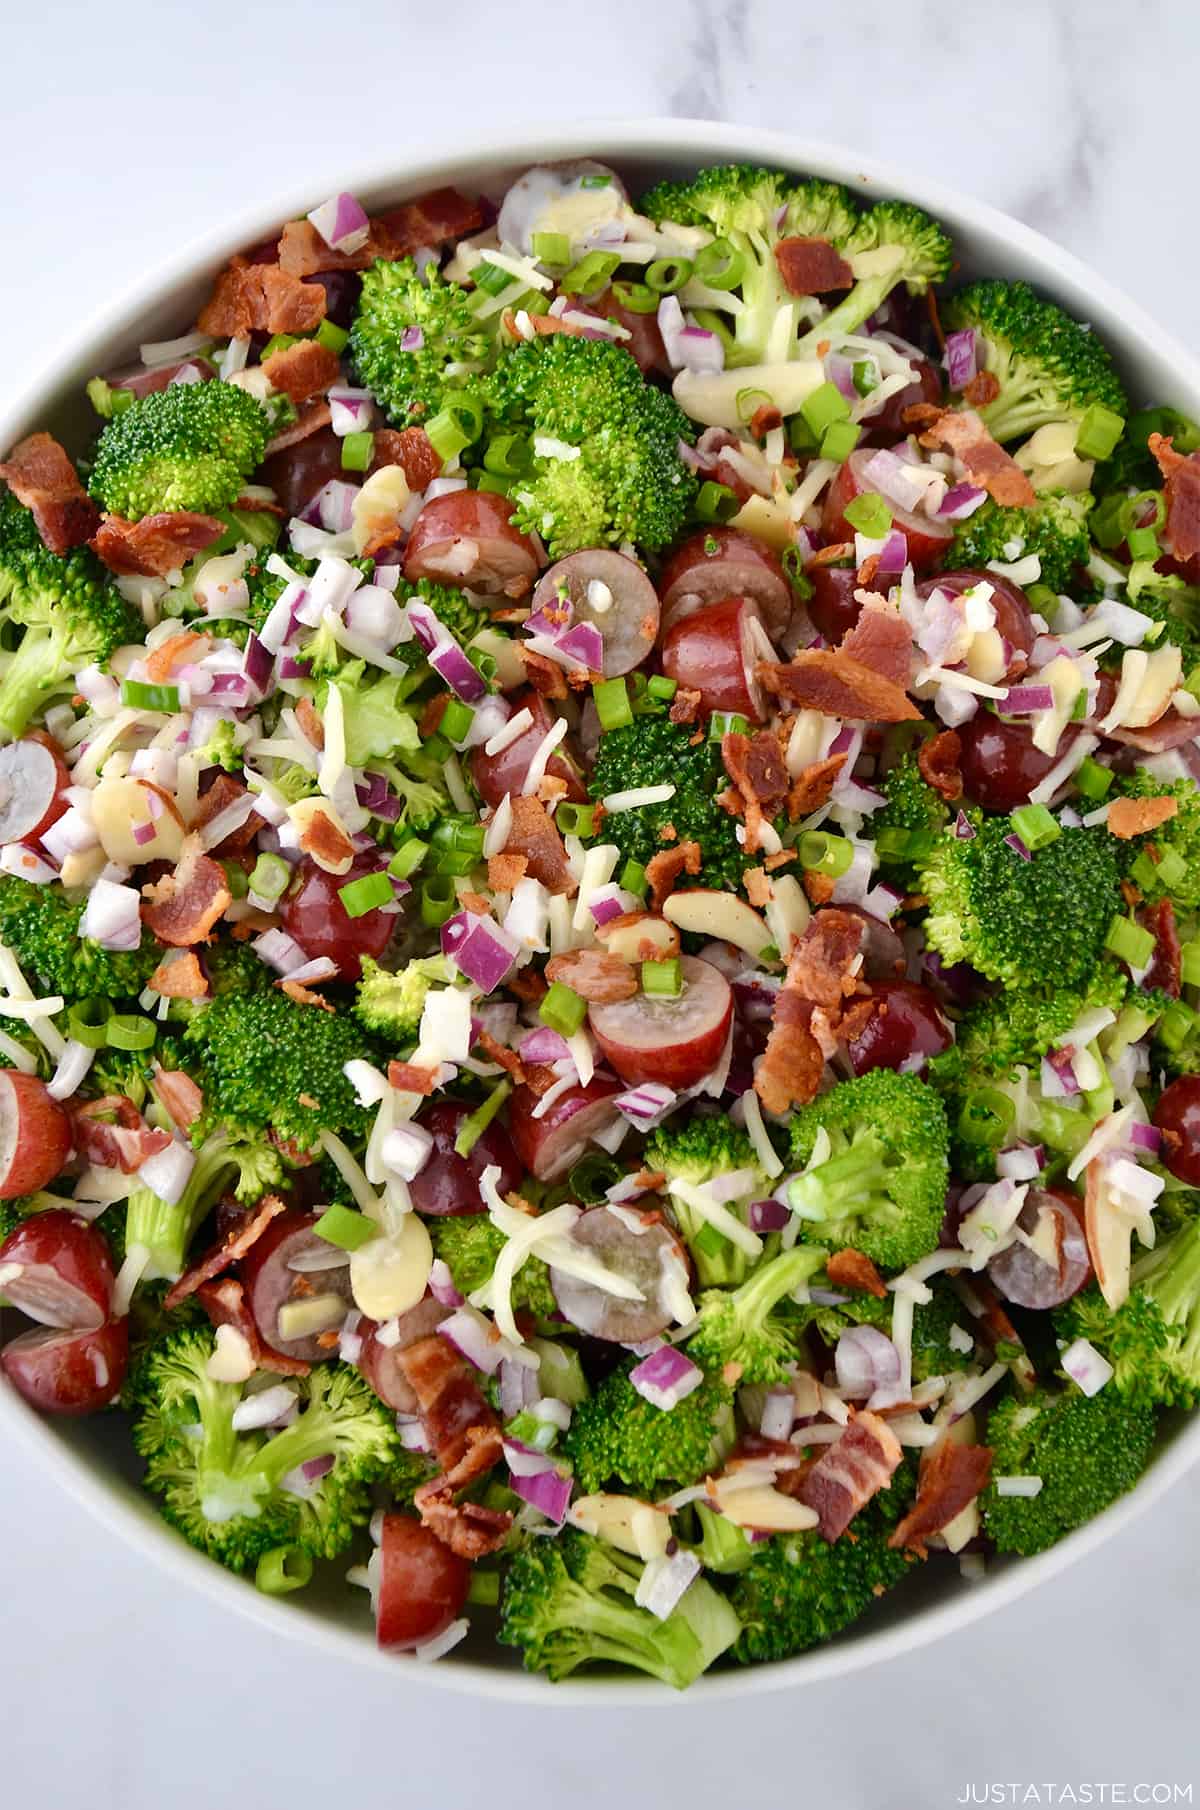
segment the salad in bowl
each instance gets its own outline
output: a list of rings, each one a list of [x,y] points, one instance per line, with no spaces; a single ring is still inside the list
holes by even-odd
[[[495,202],[446,186],[380,214],[339,193],[216,270],[194,320],[88,383],[90,434],[27,433],[0,459],[0,1373],[45,1416],[104,1416],[123,1428],[149,1497],[179,1538],[273,1596],[340,1584],[388,1650],[434,1660],[481,1630],[552,1681],[594,1666],[687,1686],[710,1669],[775,1663],[829,1641],[931,1570],[970,1577],[1053,1546],[1139,1484],[1163,1424],[1200,1395],[1200,426],[1162,398],[1128,398],[1103,338],[1020,279],[958,277],[950,234],[920,207],[745,163],[704,168],[632,194],[615,168],[589,158],[525,169]]]

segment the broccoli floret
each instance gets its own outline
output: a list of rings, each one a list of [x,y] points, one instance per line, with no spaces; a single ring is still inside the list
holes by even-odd
[[[6,487],[0,486],[0,626],[7,625],[14,649],[0,664],[0,734],[6,739],[19,738],[33,717],[59,694],[73,691],[78,670],[92,664],[104,664],[118,646],[143,640],[145,629],[139,614],[124,600],[97,558],[86,548],[75,548],[63,557],[53,554],[43,545],[31,511],[23,507]]]
[[[708,1371],[720,1372],[726,1363],[739,1365],[742,1383],[765,1384],[783,1382],[798,1359],[799,1320],[773,1316],[773,1310],[823,1266],[827,1253],[819,1247],[800,1246],[759,1264],[747,1281],[734,1291],[710,1290],[700,1297],[698,1324],[688,1343],[688,1355]]]
[[[790,1130],[794,1165],[807,1171],[790,1184],[791,1207],[801,1220],[800,1235],[834,1248],[852,1247],[863,1252],[884,1271],[899,1271],[937,1246],[948,1179],[949,1133],[944,1109],[935,1091],[916,1077],[884,1068],[838,1085],[796,1113]],[[828,1155],[820,1155],[828,1139]]]
[[[664,1173],[668,1189],[673,1181],[701,1186],[719,1177],[745,1168],[762,1174],[750,1138],[724,1114],[676,1118],[656,1131],[644,1155],[645,1166],[653,1173]],[[678,1195],[670,1195],[674,1218],[691,1254],[702,1287],[730,1286],[743,1281],[747,1271],[746,1254]],[[770,1192],[764,1176],[763,1190]]]
[[[1096,335],[1020,281],[982,280],[959,291],[942,308],[943,321],[951,330],[974,329],[978,336],[979,368],[993,375],[1000,385],[1000,395],[977,410],[989,430],[1001,443],[1023,438],[1052,422],[1079,422],[1088,408],[1095,403],[1125,418],[1129,406],[1108,350]]]
[[[1083,983],[1069,987],[1033,989],[1029,991],[1006,990],[968,1011],[959,1024],[956,1047],[960,1061],[981,1075],[1008,1075],[1019,1065],[1036,1069],[1042,1056],[1062,1043],[1068,1032],[1090,1011],[1107,1009],[1119,1013],[1129,988],[1128,977],[1115,962],[1103,960]]]
[[[283,1164],[276,1149],[264,1141],[240,1142],[219,1131],[202,1143],[186,1187],[177,1203],[166,1203],[145,1186],[136,1186],[129,1195],[125,1232],[128,1245],[141,1245],[150,1253],[142,1280],[176,1279],[182,1271],[194,1235],[221,1195],[227,1191],[246,1203],[254,1202],[269,1188],[280,1185],[283,1179]]]
[[[426,1221],[435,1256],[447,1264],[454,1285],[461,1294],[468,1297],[490,1280],[498,1258],[507,1241],[504,1235],[485,1212],[433,1217]],[[514,1307],[527,1310],[540,1320],[555,1318],[559,1315],[546,1264],[537,1256],[529,1256],[521,1265],[513,1281],[511,1295]]]
[[[1115,841],[1101,828],[1069,827],[1027,859],[1005,839],[1013,833],[1009,819],[968,812],[975,835],[969,839],[945,834],[919,868],[919,882],[930,903],[925,929],[927,943],[949,963],[966,962],[988,978],[1021,988],[1043,984],[1047,976],[1063,987],[1083,982],[1093,972],[1114,914],[1120,910],[1120,865]]]
[[[1177,646],[1180,650],[1184,674],[1189,683],[1193,681],[1200,661],[1200,586],[1189,584],[1176,573],[1160,573],[1152,560],[1134,561],[1129,570],[1126,592],[1128,602],[1157,625],[1156,629],[1147,631],[1144,645],[1148,647]]]
[[[887,803],[873,818],[882,865],[909,870],[915,861],[932,850],[935,841],[947,824],[950,813],[945,800],[921,775],[916,754],[908,751],[888,771],[881,784]],[[888,836],[878,835],[883,830],[890,832]]]
[[[1132,876],[1144,898],[1152,902],[1167,897],[1186,910],[1200,909],[1200,794],[1190,777],[1166,782],[1140,766],[1131,774],[1119,777],[1115,789],[1118,794],[1137,798],[1166,797],[1176,800],[1177,814],[1143,837],[1135,837],[1126,846],[1134,867]]]
[[[678,1689],[684,1689],[738,1638],[739,1622],[726,1600],[703,1579],[696,1579],[671,1614],[662,1621],[633,1602],[643,1570],[641,1562],[570,1528],[556,1539],[531,1540],[515,1555],[504,1584],[499,1640],[521,1650],[527,1670],[540,1670],[556,1681],[589,1664],[609,1663],[651,1675]]]
[[[161,1513],[188,1541],[234,1571],[243,1571],[275,1546],[295,1544],[314,1557],[335,1557],[371,1515],[370,1486],[396,1462],[400,1448],[394,1417],[355,1370],[343,1365],[320,1366],[295,1383],[300,1412],[291,1425],[279,1432],[236,1432],[232,1420],[243,1395],[240,1385],[213,1381],[207,1371],[216,1341],[211,1329],[187,1327],[155,1343],[139,1361],[132,1391],[136,1414],[132,1439],[146,1461],[145,1488],[161,1498]],[[333,1454],[336,1464],[302,1497],[289,1489],[287,1479],[303,1463]]]
[[[437,1474],[437,1463],[427,1455],[400,1448],[394,1460],[389,1464],[383,1479],[383,1484],[395,1509],[412,1512],[414,1508],[414,1498],[418,1489]]]
[[[664,1485],[689,1486],[717,1467],[734,1441],[732,1393],[721,1381],[710,1378],[668,1411],[659,1409],[639,1394],[629,1380],[629,1372],[639,1360],[632,1358],[604,1378],[592,1395],[574,1409],[571,1424],[562,1441],[561,1451],[572,1460],[580,1489],[587,1495],[602,1490],[617,1478],[637,1495],[652,1496]]]
[[[233,993],[217,997],[187,1025],[183,1039],[188,1058],[196,1066],[205,1101],[199,1136],[218,1126],[247,1139],[268,1128],[308,1149],[322,1130],[364,1137],[370,1130],[372,1111],[360,1106],[343,1070],[346,1061],[374,1054],[368,1038],[349,1014],[326,1012],[294,1002],[277,989],[254,993]]]
[[[72,898],[57,885],[38,886],[13,876],[0,876],[0,942],[10,948],[26,976],[44,994],[61,994],[68,1002],[95,995],[115,1000],[135,998],[145,987],[164,954],[161,945],[144,934],[139,950],[127,952],[106,951],[78,934],[85,902]]]
[[[956,568],[983,568],[990,562],[1011,562],[1014,558],[1037,554],[1041,563],[1040,581],[1057,593],[1077,593],[1080,568],[1086,568],[1091,552],[1088,523],[1094,499],[1087,493],[1046,496],[1031,508],[1003,507],[990,500],[956,527],[948,564]]]
[[[207,513],[230,508],[264,455],[272,425],[261,404],[247,391],[232,383],[213,382],[170,386],[136,400],[109,421],[100,435],[90,482],[91,493],[107,511],[134,521],[155,513],[187,510]]]
[[[239,772],[243,766],[243,757],[238,737],[238,726],[232,719],[222,718],[215,723],[207,741],[193,752],[199,769],[216,766],[227,772]]]
[[[932,1300],[914,1306],[912,1340],[912,1379],[918,1383],[935,1376],[951,1375],[966,1368],[972,1361],[972,1349],[962,1350],[950,1340],[953,1328],[971,1332],[970,1315],[953,1289],[936,1279],[930,1285]],[[825,1343],[832,1349],[843,1332],[853,1325],[865,1324],[875,1326],[890,1336],[895,1299],[891,1293],[884,1299],[856,1293],[837,1306],[815,1305],[802,1310],[805,1318],[816,1328]]]
[[[752,1549],[748,1531],[733,1523],[725,1515],[697,1501],[691,1508],[699,1531],[699,1540],[689,1546],[705,1570],[724,1575],[733,1575],[746,1569],[750,1565]]]
[[[601,833],[603,840],[620,848],[619,872],[627,859],[645,866],[667,847],[691,841],[699,845],[701,864],[699,876],[681,874],[677,883],[737,891],[749,860],[737,841],[735,821],[716,801],[729,784],[717,741],[691,742],[694,731],[660,716],[645,715],[601,735],[589,791],[594,798],[629,789],[666,784],[676,787],[671,799],[605,817]],[[672,825],[676,835],[663,837],[662,830]]]
[[[644,379],[633,357],[621,346],[565,333],[523,341],[504,357],[487,384],[488,406],[502,424],[528,436],[533,444],[530,472],[513,481],[516,526],[539,533],[555,559],[581,548],[630,542],[652,551],[667,546],[683,528],[697,492],[697,479],[679,457],[679,442],[694,440],[695,428],[673,399]],[[537,452],[537,442],[556,444]]]
[[[912,1500],[912,1466],[904,1465],[894,1475],[889,1486],[855,1517],[852,1528],[831,1544],[815,1530],[771,1538],[752,1547],[749,1565],[736,1577],[730,1599],[744,1628],[732,1656],[743,1665],[777,1661],[826,1641],[854,1622],[905,1575],[912,1563],[910,1556],[887,1545],[890,1529]]]
[[[818,344],[856,332],[902,282],[910,295],[923,295],[931,284],[939,283],[949,275],[953,259],[952,243],[940,223],[911,203],[891,200],[880,202],[862,215],[855,230],[838,248],[847,256],[871,254],[873,266],[871,273],[859,278],[850,292],[831,309],[797,342],[796,354],[802,357],[816,357]]]
[[[1113,1314],[1094,1285],[1079,1294],[1054,1315],[1058,1339],[1068,1344],[1079,1338],[1087,1339],[1114,1368],[1113,1386],[1137,1403],[1190,1408],[1200,1403],[1200,1221],[1190,1219],[1158,1242],[1133,1265],[1129,1298]]]
[[[443,408],[453,406],[456,395],[473,386],[489,361],[493,341],[472,310],[470,293],[429,267],[422,277],[411,257],[395,261],[380,260],[363,273],[360,298],[350,332],[349,353],[356,378],[379,402],[389,420],[401,427],[426,421]],[[401,343],[408,334],[410,350]]]
[[[1090,1398],[1074,1387],[1059,1394],[1040,1388],[1031,1395],[1006,1397],[992,1411],[987,1422],[987,1442],[993,1449],[992,1480],[983,1498],[984,1528],[1001,1552],[1014,1552],[1028,1556],[1048,1548],[1104,1510],[1136,1484],[1149,1459],[1156,1434],[1153,1409],[1131,1401],[1114,1388],[1106,1388]],[[1041,1490],[1034,1497],[1000,1496],[996,1480],[1012,1476],[1040,1477]]]
[[[465,648],[483,627],[493,626],[488,613],[459,588],[422,578],[414,583],[402,580],[394,594],[401,604],[415,599],[427,604],[443,625]],[[409,644],[401,644],[402,650]]]
[[[358,985],[354,1011],[360,1022],[369,1030],[399,1045],[415,1041],[429,988],[433,984],[448,984],[454,977],[445,956],[436,956],[412,959],[398,972],[387,971],[369,957],[362,957],[362,976]]]

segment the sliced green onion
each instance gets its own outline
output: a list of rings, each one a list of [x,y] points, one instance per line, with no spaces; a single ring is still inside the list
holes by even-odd
[[[344,470],[364,472],[368,470],[374,455],[374,434],[370,431],[361,431],[344,435],[341,442],[341,465]]]
[[[348,917],[357,918],[382,905],[392,902],[394,894],[391,882],[386,872],[376,871],[359,877],[338,888],[338,896]]]
[[[498,1082],[486,1099],[463,1122],[455,1139],[454,1152],[461,1157],[468,1156],[482,1134],[497,1114],[512,1089],[512,1081],[507,1077]]]
[[[646,284],[617,279],[611,286],[611,291],[614,302],[627,311],[636,314],[652,314],[656,312],[659,298]]]
[[[556,981],[550,986],[539,1007],[539,1016],[542,1022],[565,1037],[573,1036],[581,1027],[586,1017],[588,1008],[586,1000],[564,983]]]
[[[648,695],[665,702],[669,702],[674,699],[678,686],[678,681],[663,675],[654,675],[648,680],[647,691]]]
[[[854,363],[852,367],[852,380],[859,395],[865,396],[871,393],[878,385],[878,381],[873,364],[868,360],[863,360]]]
[[[1031,853],[1049,845],[1062,834],[1061,826],[1044,804],[1029,804],[1017,808],[1011,813],[1010,820],[1013,830]]]
[[[1200,1023],[1200,1018],[1194,1010],[1181,1000],[1173,1000],[1166,1009],[1158,1025],[1157,1040],[1169,1052],[1178,1052],[1193,1038]]]
[[[549,265],[562,266],[569,264],[571,253],[571,242],[568,234],[556,232],[536,232],[531,235],[532,256],[538,261]]]
[[[601,729],[607,731],[630,725],[634,719],[626,684],[622,677],[597,682],[592,686],[593,696]]]
[[[553,819],[561,834],[585,837],[595,835],[595,804],[563,801],[558,806]]]
[[[580,178],[580,188],[587,190],[597,190],[611,186],[612,178],[609,173],[603,171],[585,175]]]
[[[255,1573],[255,1584],[258,1589],[267,1595],[285,1595],[304,1588],[312,1579],[314,1564],[311,1554],[299,1546],[282,1546],[268,1551],[259,1559]]]
[[[647,286],[660,295],[675,293],[690,279],[694,268],[692,260],[681,257],[666,257],[654,261],[646,268],[645,281]]]
[[[493,297],[497,297],[513,284],[514,279],[511,273],[497,265],[491,263],[485,258],[478,263],[471,272],[471,280],[476,288]]]
[[[465,390],[455,393],[425,425],[426,434],[444,462],[448,462],[466,447],[478,439],[484,424],[484,411],[478,399]]]
[[[681,959],[676,957],[671,959],[642,962],[640,968],[642,992],[649,996],[676,997],[683,991]]]
[[[466,1599],[469,1604],[485,1607],[497,1607],[500,1597],[500,1575],[498,1571],[484,1571],[476,1564],[471,1569]]]
[[[619,884],[622,889],[639,897],[644,897],[648,885],[645,867],[641,863],[629,858],[625,863],[620,876]]]
[[[502,476],[496,473],[483,470],[471,473],[472,486],[480,492],[508,496],[514,480]]]
[[[884,500],[879,494],[868,492],[856,496],[845,506],[843,513],[846,519],[858,532],[871,539],[882,539],[890,530],[893,517]]]
[[[319,324],[314,337],[318,343],[340,356],[345,349],[349,339],[349,332],[327,318]]]
[[[746,262],[744,254],[726,238],[718,237],[704,246],[697,252],[694,262],[694,275],[709,288],[720,291],[728,291],[736,288],[743,278]]]
[[[1160,490],[1149,489],[1141,491],[1119,501],[1119,522],[1125,533],[1139,527],[1160,529],[1165,525],[1166,515],[1165,494]]]
[[[1174,891],[1186,877],[1188,870],[1186,861],[1170,846],[1161,849],[1157,864],[1156,873],[1159,884],[1169,892]]]
[[[1015,1106],[1013,1101],[998,1089],[983,1086],[967,1094],[959,1114],[958,1128],[965,1142],[981,1144],[988,1148],[999,1149],[1015,1119]]]
[[[559,286],[564,295],[596,296],[608,286],[609,281],[622,261],[617,253],[592,250],[576,263],[561,279]]]
[[[1125,429],[1125,419],[1115,412],[1094,402],[1085,411],[1080,422],[1075,443],[1075,452],[1080,459],[1104,460],[1111,456]]]
[[[469,732],[475,716],[475,711],[460,699],[455,697],[450,699],[443,713],[439,726],[440,731],[452,743],[462,743]]]
[[[278,333],[269,338],[263,347],[259,356],[260,364],[264,364],[273,356],[280,352],[287,350],[298,342],[298,336],[286,333]]]
[[[232,860],[221,860],[219,864],[224,872],[232,898],[238,900],[245,898],[249,890],[249,880],[244,868]]]
[[[510,433],[493,436],[488,442],[484,455],[484,466],[487,471],[506,477],[522,475],[531,468],[531,450],[529,442],[525,437]]]
[[[1156,560],[1160,553],[1159,537],[1152,527],[1137,527],[1129,530],[1126,539],[1130,555],[1133,560]]]
[[[808,831],[800,838],[799,849],[801,864],[806,870],[819,872],[836,879],[848,871],[853,859],[853,847],[848,839],[823,831]]]
[[[1190,986],[1200,986],[1200,941],[1193,941],[1184,945],[1181,952],[1181,974],[1183,982]]]
[[[389,863],[388,872],[394,879],[407,880],[420,867],[429,851],[429,844],[415,837],[411,837],[403,843]]]
[[[442,818],[434,828],[431,839],[435,848],[469,853],[477,857],[481,855],[486,834],[485,826],[474,818],[459,814],[451,814]]]
[[[95,1050],[104,1047],[107,1042],[107,1026],[113,1011],[110,1002],[98,996],[89,996],[72,1005],[68,1014],[68,1025],[72,1039]]]
[[[125,706],[173,714],[180,709],[179,691],[178,686],[169,684],[158,684],[126,679],[121,683],[121,701]]]
[[[858,425],[848,421],[832,423],[825,431],[820,440],[820,456],[825,459],[830,459],[840,464],[844,462],[855,449],[861,436],[861,429]]]
[[[1117,547],[1125,537],[1125,527],[1123,523],[1123,507],[1128,499],[1123,496],[1111,495],[1098,504],[1090,517],[1089,526],[1093,538],[1102,549],[1111,550]]]
[[[1113,779],[1112,771],[1093,760],[1091,756],[1086,756],[1076,771],[1075,778],[1077,788],[1081,795],[1087,799],[1098,803],[1107,793],[1111,786]]]
[[[727,733],[748,735],[750,726],[747,719],[739,713],[713,712],[710,717],[708,735],[708,741],[721,742]]]
[[[723,524],[731,520],[740,510],[741,504],[735,492],[728,487],[710,479],[702,483],[697,494],[693,509],[695,517],[702,522]]]
[[[1135,970],[1143,969],[1149,961],[1154,949],[1156,939],[1151,932],[1127,918],[1117,914],[1110,925],[1104,943],[1104,948]]]
[[[420,902],[421,921],[426,926],[432,928],[440,927],[453,913],[457,904],[457,896],[453,878],[449,876],[438,876],[427,879],[421,887]]]
[[[292,868],[281,856],[267,851],[259,855],[250,876],[250,890],[263,899],[273,902],[282,896],[292,877]]]
[[[1157,887],[1159,880],[1159,868],[1147,852],[1143,849],[1131,865],[1129,871],[1129,876],[1145,893]]]
[[[141,1051],[152,1047],[157,1037],[157,1026],[153,1021],[138,1014],[114,1014],[108,1020],[106,1026],[106,1042],[109,1047],[130,1052]]]
[[[347,1252],[356,1251],[379,1234],[380,1226],[363,1213],[335,1203],[329,1206],[313,1227],[313,1232],[327,1242]]]
[[[836,422],[849,420],[850,408],[846,399],[832,382],[827,381],[819,386],[801,404],[799,412],[814,438],[819,442],[829,426]]]

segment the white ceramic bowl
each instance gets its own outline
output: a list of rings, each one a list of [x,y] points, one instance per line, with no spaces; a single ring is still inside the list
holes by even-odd
[[[34,428],[49,428],[79,444],[95,423],[82,397],[86,379],[135,355],[138,343],[186,332],[223,261],[341,188],[355,192],[371,212],[446,183],[500,197],[513,177],[535,162],[590,154],[617,167],[635,194],[651,180],[719,161],[746,160],[837,179],[870,197],[894,195],[917,202],[947,224],[966,272],[1026,278],[1096,329],[1114,350],[1135,403],[1168,402],[1200,416],[1200,366],[1137,306],[1071,255],[1008,216],[942,186],[832,146],[754,128],[683,120],[598,123],[474,143],[440,160],[397,164],[387,157],[365,170],[332,169],[245,212],[219,231],[176,251],[97,317],[18,397],[0,399],[0,450]],[[137,1465],[123,1427],[107,1420],[59,1423],[42,1420],[0,1385],[0,1441],[8,1489],[66,1488],[109,1529],[133,1543],[173,1576],[278,1633],[316,1643],[327,1653],[394,1669],[406,1662],[377,1653],[365,1594],[342,1584],[338,1567],[328,1585],[285,1600],[268,1598],[186,1546],[162,1521],[136,1485]],[[1154,1503],[1200,1456],[1200,1415],[1166,1430],[1153,1463],[1136,1490],[1088,1526],[1037,1559],[997,1563],[982,1583],[964,1584],[951,1564],[930,1564],[884,1601],[865,1621],[832,1644],[780,1664],[718,1673],[699,1680],[688,1700],[759,1693],[828,1678],[907,1652],[982,1617],[1089,1554]],[[552,1684],[519,1671],[516,1656],[494,1645],[481,1616],[480,1632],[420,1677],[448,1689],[546,1705],[665,1705],[673,1694],[650,1681],[595,1676]],[[17,1440],[35,1463],[22,1476],[9,1455]]]

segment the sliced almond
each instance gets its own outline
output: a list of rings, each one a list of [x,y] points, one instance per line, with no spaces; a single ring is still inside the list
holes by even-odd
[[[679,930],[664,918],[652,912],[628,913],[597,926],[596,936],[607,951],[633,963],[649,960],[671,959],[680,953]]]
[[[381,468],[366,480],[355,497],[352,510],[352,532],[356,551],[361,554],[373,540],[386,535],[398,525],[399,517],[409,499],[410,490],[402,465],[388,465]]]
[[[735,894],[707,888],[693,888],[674,892],[663,904],[663,916],[680,930],[728,942],[756,958],[773,942],[772,933],[761,915]]]
[[[156,861],[178,862],[186,830],[173,797],[144,779],[104,777],[92,791],[92,821],[107,860],[128,868]],[[141,829],[144,841],[134,833]]]
[[[819,1517],[814,1510],[768,1485],[737,1489],[727,1487],[727,1481],[718,1479],[714,1487],[716,1502],[727,1519],[737,1526],[769,1532],[804,1531],[817,1525]]]
[[[582,1531],[607,1542],[622,1551],[645,1560],[665,1555],[671,1534],[669,1516],[651,1504],[617,1494],[600,1493],[578,1498],[569,1511],[569,1520]]]
[[[1085,1203],[1085,1235],[1097,1282],[1106,1303],[1112,1312],[1116,1312],[1128,1297],[1130,1286],[1132,1222],[1116,1205],[1106,1184],[1103,1161],[1098,1157],[1088,1164]]]

